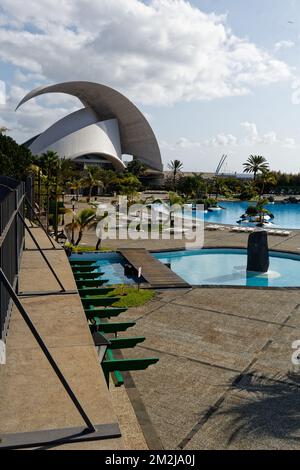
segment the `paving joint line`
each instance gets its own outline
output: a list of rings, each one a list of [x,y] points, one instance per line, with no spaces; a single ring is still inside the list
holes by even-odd
[[[155,307],[151,310],[147,312],[143,315],[140,316],[135,319],[135,321],[138,321],[146,317],[157,310],[163,306],[167,305],[170,303],[172,303],[172,301],[164,301],[160,299],[157,299],[157,302],[159,302],[164,305],[160,305]],[[184,293],[183,295],[185,295],[193,289],[189,289],[189,291]],[[176,299],[180,297],[182,296],[177,296]],[[155,301],[155,298],[152,300]]]
[[[218,310],[210,309],[203,307],[199,307],[183,304],[175,303],[174,304],[172,300],[170,303],[171,303],[175,306],[179,306],[189,308],[196,310],[200,311],[198,312],[204,311],[223,315],[227,316],[231,316],[235,318],[239,318],[251,321],[254,321],[277,326],[281,326],[284,324],[278,322],[263,320],[263,319],[247,317],[248,316],[239,315],[232,313],[220,311]],[[285,325],[288,327],[292,329],[296,329],[298,328],[291,325]]]
[[[179,355],[174,353],[172,353],[155,348],[151,348],[146,346],[137,345],[137,348],[151,351],[169,356],[175,357],[179,359],[185,359],[195,363],[201,364],[209,367],[230,372],[239,373],[240,375],[241,371],[240,370],[231,368],[224,366],[213,364],[209,362],[199,360],[192,358],[188,356]]]
[[[258,353],[235,379],[228,386],[225,391],[213,405],[209,407],[206,413],[194,426],[184,439],[183,438],[177,446],[178,449],[183,450],[191,440],[197,433],[219,409],[224,402],[226,398],[234,389],[247,373],[253,366],[257,361],[260,354],[272,340],[269,339],[261,349]]]
[[[153,309],[147,312],[146,312],[142,315],[135,319],[134,321],[138,321],[148,316],[163,306],[161,305],[154,307]]]

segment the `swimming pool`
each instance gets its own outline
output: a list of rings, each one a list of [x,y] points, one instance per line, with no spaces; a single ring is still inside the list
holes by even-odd
[[[272,212],[275,217],[273,221],[274,228],[300,229],[300,203],[296,204],[288,203],[289,204],[278,203],[273,204],[269,204],[265,207]],[[239,220],[241,215],[245,212],[250,203],[248,202],[229,202],[220,202],[219,205],[224,208],[224,210],[213,212],[208,212],[204,217],[205,221],[210,223],[225,224],[236,224],[237,220]],[[199,213],[195,215],[200,218],[204,216]]]
[[[89,260],[93,261],[96,265],[94,272],[98,272],[105,273],[100,277],[103,279],[108,279],[108,285],[121,284],[133,284],[137,282],[137,278],[134,276],[128,276],[124,275],[124,266],[126,263],[123,257],[117,253],[113,252],[103,253],[92,252],[90,253],[76,254],[72,254],[70,260]]]
[[[247,257],[247,251],[243,249],[217,249],[207,249],[184,251],[176,251],[152,253],[152,255],[163,263],[170,263],[171,269],[191,285],[234,286],[265,287],[300,287],[300,255],[296,254],[270,251],[270,268],[267,274],[246,273]],[[93,253],[73,254],[71,260],[92,260],[96,263],[95,271],[103,272],[102,279],[107,279],[109,284],[135,284],[138,279],[134,276],[128,276],[124,274],[124,266],[126,262],[120,254],[116,253]]]
[[[300,255],[277,252],[270,251],[270,266],[268,274],[246,273],[247,257],[247,250],[239,249],[202,249],[201,250],[162,252],[153,254],[157,259],[164,263],[170,263],[171,269],[191,285],[241,286],[262,287],[300,287]]]

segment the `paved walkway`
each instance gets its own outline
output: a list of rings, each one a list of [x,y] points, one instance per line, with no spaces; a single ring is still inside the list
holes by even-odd
[[[144,357],[146,350],[161,358],[155,368],[149,369],[146,374],[132,373],[135,382],[164,448],[172,449],[300,449],[300,375],[291,362],[292,342],[300,339],[300,289],[274,290],[235,288],[195,288],[188,289],[162,291],[146,306],[128,310],[124,315],[124,319],[137,321],[136,333],[145,335],[147,339],[132,352],[138,357]],[[245,247],[248,237],[244,234],[234,234],[226,232],[205,232],[205,246],[228,246]],[[294,230],[292,236],[287,238],[269,236],[269,247],[289,251],[300,252],[300,233]]]
[[[22,303],[28,311],[30,317],[91,420],[95,424],[119,423],[123,438],[118,438],[92,442],[63,445],[58,449],[146,449],[147,445],[125,390],[114,390],[108,391],[81,303],[79,295],[76,293],[67,295],[51,295],[21,298]],[[0,433],[12,433],[80,426],[83,424],[82,419],[48,363],[18,311],[13,309],[7,341],[7,364],[0,366]],[[20,291],[34,291],[57,290],[58,285],[41,256],[27,236],[26,241],[27,250],[23,253],[20,281]],[[77,290],[70,266],[63,250],[46,250],[45,253],[67,290]],[[42,247],[47,248],[51,246],[44,234],[39,228],[32,228],[33,232]]]
[[[165,448],[172,449],[300,449],[300,374],[292,375],[295,371],[291,361],[292,342],[300,339],[300,296],[298,291],[292,290],[279,291],[236,289],[217,289],[197,288],[188,290],[159,292],[155,299],[145,306],[129,310],[124,314],[124,318],[137,321],[136,334],[145,334],[147,340],[132,352],[137,357],[143,357],[147,351],[161,358],[155,368],[150,368],[146,374],[132,373],[135,382],[145,404],[146,409]]]
[[[300,449],[300,372],[292,363],[292,343],[300,338],[300,289],[273,290],[236,288],[192,288],[194,289],[160,291],[153,300],[144,306],[127,310],[122,319],[137,321],[135,332],[146,336],[146,341],[131,352],[138,358],[150,352],[161,359],[158,364],[144,373],[133,372],[132,376],[154,426],[164,447],[170,449]],[[205,247],[246,247],[248,234],[236,234],[226,230],[214,232],[205,231]],[[300,231],[293,230],[290,237],[269,236],[269,248],[300,253]],[[156,250],[162,247],[161,241],[146,241],[135,242],[104,241],[102,246],[112,248],[136,246]],[[184,248],[184,241],[170,239],[163,242],[164,249]],[[83,241],[90,245],[94,243],[93,234],[87,234]]]

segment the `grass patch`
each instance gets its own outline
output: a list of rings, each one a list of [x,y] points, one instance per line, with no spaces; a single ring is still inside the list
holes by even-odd
[[[74,253],[79,252],[110,252],[115,251],[109,248],[101,248],[96,251],[94,246],[91,246],[79,245],[77,246],[72,248],[72,252]]]
[[[150,289],[142,289],[138,290],[138,288],[130,286],[120,285],[121,286],[116,286],[114,290],[107,295],[112,296],[119,296],[121,297],[119,301],[114,303],[113,306],[126,308],[135,307],[142,305],[146,303],[152,299],[155,295],[155,291]]]

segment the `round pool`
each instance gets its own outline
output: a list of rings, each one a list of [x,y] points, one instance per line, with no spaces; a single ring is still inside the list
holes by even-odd
[[[252,273],[247,273],[246,269],[247,261],[247,251],[243,249],[200,249],[202,250],[178,251],[153,253],[154,256],[163,263],[170,263],[171,269],[191,285],[241,286],[258,287],[300,287],[300,255],[280,252],[270,251],[270,265],[268,273],[264,274]]]
[[[279,203],[265,205],[267,209],[274,214],[274,220],[272,220],[274,228],[300,229],[300,203],[297,204],[287,203],[288,204],[280,203]],[[236,224],[240,217],[246,210],[250,203],[248,202],[226,202],[228,201],[219,203],[224,210],[208,212],[204,215],[204,220],[209,223],[226,224]],[[196,216],[203,219],[203,214],[199,212]]]

